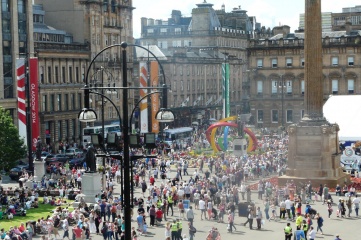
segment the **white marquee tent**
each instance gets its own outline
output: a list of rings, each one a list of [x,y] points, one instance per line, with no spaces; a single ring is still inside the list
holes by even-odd
[[[328,121],[330,123],[336,123],[340,126],[339,137],[339,141],[356,141],[361,140],[361,95],[341,95],[339,96],[331,96],[326,102],[323,107],[323,112],[324,116]]]

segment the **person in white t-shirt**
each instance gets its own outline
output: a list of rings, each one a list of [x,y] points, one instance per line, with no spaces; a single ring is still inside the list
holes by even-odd
[[[290,211],[292,203],[288,197],[286,201],[285,200],[286,209],[288,217],[289,220],[291,218],[290,213]]]
[[[356,216],[358,216],[359,207],[360,203],[360,199],[357,197],[356,196],[353,200],[354,209],[355,209]]]
[[[201,211],[201,220],[203,220],[203,213],[206,220],[206,217],[207,219],[205,206],[205,202],[202,197],[199,201],[199,208]]]

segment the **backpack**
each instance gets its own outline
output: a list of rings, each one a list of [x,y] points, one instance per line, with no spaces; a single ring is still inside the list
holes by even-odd
[[[195,227],[191,226],[190,230],[194,235],[197,231],[197,229]]]
[[[103,226],[101,230],[101,233],[104,234],[107,232],[107,227],[105,226]]]

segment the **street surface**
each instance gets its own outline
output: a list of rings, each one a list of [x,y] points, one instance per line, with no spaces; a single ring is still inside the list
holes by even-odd
[[[284,220],[284,219],[276,221],[265,221],[265,224],[261,230],[256,230],[256,221],[254,220],[253,226],[254,230],[250,230],[248,226],[242,225],[246,221],[246,217],[238,217],[238,213],[236,209],[235,220],[235,226],[237,230],[232,233],[227,233],[227,223],[217,223],[217,221],[201,220],[200,215],[200,210],[194,210],[194,206],[193,208],[195,215],[194,226],[197,230],[194,240],[205,240],[208,234],[208,231],[213,227],[217,227],[221,235],[221,239],[258,239],[277,240],[284,239],[283,230],[288,221]],[[357,234],[357,230],[361,220],[355,216],[355,212],[353,211],[350,218],[337,218],[336,215],[337,205],[334,204],[333,209],[334,211],[329,220],[328,218],[327,205],[322,205],[321,201],[315,203],[311,203],[312,207],[318,211],[324,219],[323,234],[322,236],[319,232],[316,236],[316,239],[335,239],[336,234],[339,234],[342,240],[346,240],[358,239]],[[149,227],[149,217],[147,217],[148,231],[146,235],[139,236],[138,239],[148,239],[152,238],[157,239],[165,239],[164,234],[164,220],[161,226],[155,227]],[[257,200],[257,193],[253,190],[251,199],[255,202],[256,206],[260,206],[264,217],[263,204],[262,200]],[[18,184],[4,176],[3,181],[4,188],[5,186],[16,187]],[[167,220],[171,222],[178,217],[179,212],[176,206],[174,209],[174,216],[168,216]],[[186,220],[183,220],[183,230],[182,235],[188,235],[188,225]],[[135,197],[141,197],[141,188],[135,188]],[[120,187],[119,184],[115,186],[115,196],[119,196],[120,192]],[[92,239],[99,240],[104,238],[100,235],[92,234]],[[133,217],[132,226],[137,226],[135,221],[136,215],[136,209]],[[332,193],[333,201],[337,203],[339,198]],[[175,177],[175,171],[173,167],[170,177]],[[313,227],[317,229],[317,224],[316,220],[313,220]],[[293,230],[296,229],[294,221],[290,223]],[[195,169],[189,168],[188,171],[192,175]],[[156,184],[159,187],[161,179],[157,179]],[[183,181],[188,181],[189,176],[183,177]],[[61,237],[63,232],[64,231],[59,230]],[[249,182],[250,183],[256,183],[257,180]],[[302,205],[302,212],[304,212],[304,205]],[[277,208],[277,215],[279,215],[279,208]],[[227,215],[225,215],[224,220],[227,221]],[[38,234],[35,238],[41,238]],[[44,213],[45,217],[48,213]]]

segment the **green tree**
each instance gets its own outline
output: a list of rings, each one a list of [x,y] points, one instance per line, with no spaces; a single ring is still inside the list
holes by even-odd
[[[25,157],[26,155],[26,147],[24,144],[24,139],[21,139],[19,135],[18,130],[13,123],[13,121],[8,111],[7,111],[0,107],[0,164],[0,168],[8,169],[16,165],[16,161]]]

